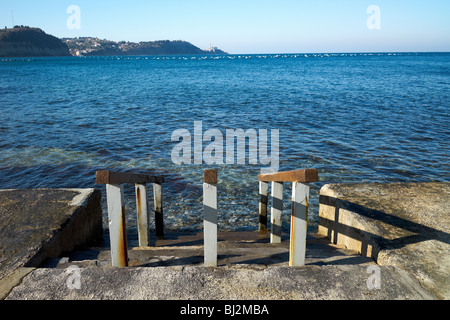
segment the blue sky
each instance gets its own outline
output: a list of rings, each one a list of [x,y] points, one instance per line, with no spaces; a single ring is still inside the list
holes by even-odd
[[[415,51],[450,51],[450,0],[313,0],[307,1],[295,0],[239,0],[216,1],[212,0],[167,0],[161,1],[129,0],[125,1],[111,0],[0,0],[0,26],[12,26],[12,14],[15,24],[39,27],[48,33],[60,37],[91,36],[118,41],[186,40],[205,50],[211,44],[231,53],[298,53],[323,52]],[[80,7],[80,29],[69,29],[66,22],[70,16],[66,11],[71,4]],[[379,29],[369,29],[366,22],[372,15],[366,11],[371,4],[379,7]]]

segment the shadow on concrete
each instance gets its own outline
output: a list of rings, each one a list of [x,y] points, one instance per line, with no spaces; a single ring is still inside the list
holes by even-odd
[[[360,265],[372,262],[374,261],[370,258],[361,256],[349,256],[351,257],[346,257],[330,261],[319,261],[310,263],[306,263],[306,265],[328,266],[331,265]]]
[[[401,248],[409,244],[430,240],[437,240],[450,245],[450,234],[446,232],[412,221],[378,210],[372,209],[359,204],[336,198],[324,195],[320,195],[319,200],[319,204],[335,207],[334,220],[329,220],[319,215],[319,225],[323,226],[329,230],[327,236],[331,243],[337,244],[339,235],[341,234],[361,242],[361,255],[367,256],[369,245],[372,249],[371,255],[376,261],[380,250],[389,250]],[[347,210],[367,218],[385,223],[391,226],[404,230],[404,236],[393,239],[388,239],[377,234],[356,228],[339,222],[340,209]]]
[[[170,259],[163,261],[160,260],[143,264],[139,264],[134,266],[141,267],[151,267],[174,266],[186,266],[190,265],[192,266],[199,265],[203,265],[204,261],[204,255],[191,255],[186,257],[181,257],[173,259]],[[223,265],[223,263],[219,263],[223,260],[230,259],[239,255],[218,255],[218,266]]]
[[[289,261],[289,252],[285,252],[283,253],[279,253],[266,256],[258,258],[256,258],[245,260],[235,262],[235,264],[257,264],[266,265],[268,266],[285,262]]]

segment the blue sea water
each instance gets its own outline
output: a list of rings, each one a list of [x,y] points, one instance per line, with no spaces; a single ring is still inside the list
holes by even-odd
[[[319,189],[327,183],[362,182],[417,182],[450,180],[450,53],[374,53],[370,54],[279,54],[207,56],[70,57],[66,58],[20,58],[0,60],[0,188],[78,188],[97,187],[104,192],[104,186],[95,184],[95,171],[103,169],[164,175],[163,196],[165,227],[170,230],[200,230],[202,226],[202,182],[204,169],[217,167],[219,175],[219,228],[224,229],[255,230],[258,225],[258,187],[257,176],[265,165],[259,164],[174,164],[170,155],[177,143],[170,139],[176,129],[187,129],[194,139],[194,121],[202,121],[203,131],[216,128],[225,135],[226,129],[279,130],[279,171],[315,167],[319,172],[319,182],[311,184],[310,228],[317,226]],[[133,186],[127,189],[128,228],[135,228]],[[285,184],[285,230],[289,229],[290,186]]]

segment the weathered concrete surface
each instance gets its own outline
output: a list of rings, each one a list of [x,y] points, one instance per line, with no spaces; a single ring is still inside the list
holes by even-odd
[[[102,225],[102,215],[100,201],[100,191],[93,189],[44,189],[28,190],[23,189],[19,190],[0,190],[0,292],[7,292],[9,286],[20,281],[21,276],[30,271],[29,267],[38,267],[47,257],[57,257],[66,251],[70,251],[79,246],[101,240],[103,236]]]
[[[373,257],[378,264],[398,267],[409,272],[418,279],[422,286],[434,293],[441,299],[450,299],[450,183],[397,183],[387,184],[376,183],[372,184],[332,184],[323,186],[320,192],[319,225],[318,233],[328,237],[333,243],[344,245],[349,249],[355,250],[368,257]]]
[[[258,232],[218,232],[218,266],[247,265],[257,268],[263,268],[275,266],[289,266],[289,237],[283,234],[283,242],[270,245],[268,235],[262,238]],[[164,240],[158,239],[152,247],[143,247],[133,246],[133,241],[137,246],[137,241],[130,236],[127,241],[130,246],[128,252],[129,266],[134,267],[191,266],[204,266],[203,235],[199,234],[166,234]],[[349,250],[342,246],[330,244],[326,237],[309,234],[307,240],[306,265],[344,265],[348,264],[369,265],[375,264],[372,258],[363,257],[355,251]],[[74,265],[81,267],[111,267],[111,254],[106,240],[103,247],[92,247],[88,250],[76,251],[59,258],[47,260],[40,266],[46,268],[67,268]]]
[[[281,244],[269,244],[267,235],[248,232],[218,233],[218,268],[203,267],[203,247],[202,234],[188,235],[167,235],[167,239],[154,241],[151,247],[137,247],[137,235],[129,235],[129,268],[111,268],[111,256],[107,240],[100,246],[74,252],[72,245],[58,245],[78,235],[80,230],[69,227],[80,214],[69,214],[72,208],[67,202],[73,203],[74,189],[67,194],[60,190],[57,196],[35,193],[36,197],[49,208],[44,210],[38,204],[34,216],[49,216],[40,221],[26,222],[23,217],[17,217],[15,224],[11,212],[25,210],[27,206],[22,203],[25,196],[17,193],[12,203],[5,201],[5,206],[11,208],[1,219],[1,252],[9,252],[11,257],[1,255],[0,262],[8,272],[0,281],[0,295],[2,284],[7,287],[3,294],[6,299],[89,299],[203,299],[207,300],[236,299],[280,300],[285,299],[349,299],[354,300],[385,299],[436,299],[435,292],[442,299],[442,290],[434,282],[429,286],[411,269],[398,262],[404,253],[396,250],[417,243],[435,241],[448,245],[447,234],[448,220],[441,220],[445,224],[443,232],[440,225],[424,225],[390,213],[391,206],[381,207],[374,201],[374,209],[366,210],[363,220],[354,211],[369,204],[356,204],[343,208],[350,202],[333,196],[321,195],[321,204],[334,208],[331,216],[321,215],[321,228],[329,228],[323,233],[339,244],[331,244],[324,236],[309,234],[307,240],[306,265],[301,267],[288,267],[289,238],[283,235]],[[355,237],[352,232],[361,236],[363,244],[351,249],[351,242]],[[86,214],[87,222],[92,218],[101,229],[101,213],[96,213],[94,218]],[[63,206],[68,214],[52,214],[54,206]],[[383,235],[384,228],[389,229],[389,224],[397,227],[392,236]],[[3,234],[16,237],[16,241],[9,239],[4,241],[12,249],[5,249]],[[447,247],[443,247],[441,262],[445,262],[448,256]],[[87,211],[89,200],[75,206]],[[385,262],[383,266],[378,265],[367,254]],[[367,223],[371,219],[388,225],[374,227],[375,223]],[[393,255],[390,260],[382,260],[390,252],[401,256]],[[403,228],[407,231],[407,236],[399,236]],[[356,227],[355,221],[368,228]],[[388,244],[394,244],[390,250],[386,250]],[[44,228],[50,225],[54,227],[49,231]],[[337,216],[339,224],[332,222]],[[373,192],[373,188],[361,189]],[[91,198],[96,199],[94,190]],[[78,193],[78,199],[85,199]],[[407,242],[397,242],[399,238]],[[444,275],[440,269],[437,274]],[[444,273],[448,266],[444,264]],[[436,247],[441,244],[431,243]]]
[[[242,299],[275,300],[312,299],[318,300],[331,299],[361,300],[382,299],[433,299],[433,297],[420,286],[416,280],[403,270],[392,267],[380,267],[381,283],[380,289],[369,289],[367,282],[368,278],[367,267],[356,265],[328,266],[274,267],[259,269],[249,268],[243,265],[237,265],[230,267],[163,267],[147,268],[143,267],[119,269],[115,268],[79,268],[79,290],[74,279],[74,273],[69,273],[67,269],[37,269],[25,277],[21,285],[13,289],[7,300],[25,299],[76,300],[133,300],[154,299],[217,300]]]
[[[92,248],[88,251],[76,251],[57,259],[48,259],[41,268],[37,268],[24,277],[20,285],[13,289],[7,299],[53,299],[57,300],[66,299],[131,299],[177,299],[196,300],[245,299],[274,300],[309,299],[390,299],[435,299],[434,295],[430,294],[420,286],[419,282],[403,270],[392,267],[382,267],[378,269],[380,288],[371,286],[375,272],[372,268],[379,268],[372,259],[360,255],[339,245],[331,245],[324,237],[308,234],[306,257],[306,265],[302,267],[288,267],[289,240],[285,235],[281,244],[271,244],[253,232],[225,232],[218,235],[218,268],[203,267],[203,251],[201,234],[181,236],[167,235],[169,239],[156,242],[154,247],[134,247],[129,250],[129,268],[111,268],[110,250],[106,247]],[[79,281],[79,289],[75,288],[77,274]]]

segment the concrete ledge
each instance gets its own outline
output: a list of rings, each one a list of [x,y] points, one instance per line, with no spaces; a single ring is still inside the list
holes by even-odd
[[[387,184],[376,183],[372,184],[332,184],[323,186],[320,192],[319,223],[318,233],[327,236],[333,244],[345,245],[349,249],[359,251],[363,256],[372,257],[380,265],[386,265],[398,267],[409,272],[418,279],[422,286],[434,293],[441,299],[450,299],[450,205],[450,183],[397,183]]]
[[[393,267],[380,267],[381,287],[377,289],[370,288],[367,283],[371,275],[367,266],[353,265],[330,266],[276,267],[257,269],[243,265],[237,265],[230,267],[160,267],[150,268],[146,267],[130,268],[84,268],[76,269],[78,273],[78,286],[71,285],[76,275],[66,269],[36,269],[24,278],[21,285],[14,288],[6,300],[62,300],[66,299],[75,300],[221,300],[298,300],[302,299],[323,300],[331,299],[354,300],[419,300],[435,298],[422,288],[416,280],[403,270]]]
[[[7,276],[0,279],[0,299],[3,300],[9,293],[12,289],[13,288],[21,283],[23,277],[25,277],[28,273],[32,272],[35,268],[31,268],[21,267],[8,274]]]
[[[320,198],[319,235],[308,235],[306,265],[301,267],[286,267],[287,242],[274,246],[254,234],[223,234],[224,241],[219,243],[220,267],[202,267],[202,242],[198,235],[181,235],[155,243],[155,247],[136,247],[129,251],[132,268],[111,268],[109,249],[102,247],[74,252],[75,247],[102,239],[102,218],[99,191],[94,189],[3,190],[0,194],[0,298],[15,299],[52,300],[73,299],[86,300],[107,299],[111,300],[178,299],[227,300],[231,299],[286,300],[308,299],[383,300],[401,299],[405,300],[448,299],[450,266],[449,207],[450,184],[435,183],[431,184],[373,184],[327,185],[322,188]],[[336,244],[328,244],[323,234]]]
[[[21,274],[19,269],[23,267],[37,267],[48,257],[58,257],[61,253],[72,250],[76,247],[88,244],[103,239],[102,220],[102,214],[100,202],[101,194],[99,190],[93,189],[43,189],[29,190],[21,189],[19,190],[0,190],[0,232],[1,236],[0,243],[0,287],[17,281],[9,281],[17,274]]]

